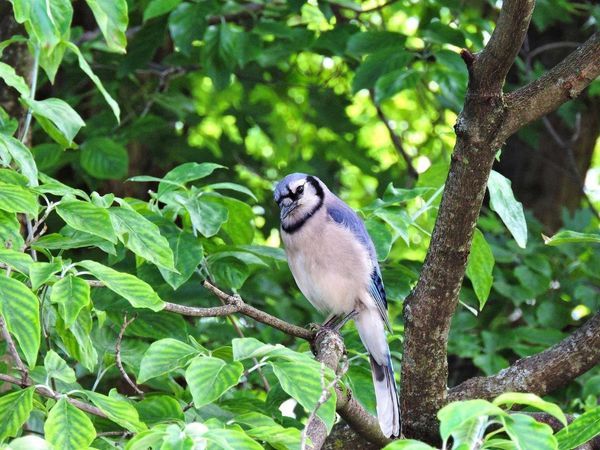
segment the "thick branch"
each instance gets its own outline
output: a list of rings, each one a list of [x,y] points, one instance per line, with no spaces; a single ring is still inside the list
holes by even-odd
[[[204,308],[187,306],[166,302],[164,310],[187,316],[198,317],[214,317],[225,316],[236,313],[240,313],[279,330],[289,335],[301,338],[310,341],[314,336],[312,332],[304,328],[289,323],[262,311],[247,304],[238,296],[232,296],[222,291],[207,281],[204,281],[203,286],[227,304],[219,307]]]
[[[578,96],[584,88],[600,75],[600,32],[596,32],[587,41],[555,67],[538,79],[519,89],[506,95],[507,115],[499,139],[502,142],[524,125],[541,117],[551,112],[567,101]]]
[[[509,367],[492,376],[486,377],[476,377],[468,380],[450,390],[449,399],[451,401],[475,398],[491,399],[505,392],[530,392],[542,396],[566,384],[600,363],[600,313],[597,313],[575,332],[552,347],[538,354],[519,360]]]
[[[368,441],[382,447],[391,441],[382,434],[377,418],[366,411],[353,395],[350,389],[343,390],[336,386],[336,394],[337,398],[336,409],[338,413],[342,418],[355,432]],[[337,333],[327,330],[317,334],[314,341],[313,346],[317,360],[323,363],[336,372],[340,359],[345,351],[342,339]],[[316,429],[313,435],[310,435],[314,443],[316,438],[321,446],[327,437],[326,432],[320,431]],[[313,448],[322,448],[316,446]]]
[[[488,178],[497,148],[493,145],[504,116],[502,89],[505,77],[524,39],[534,4],[533,0],[505,0],[497,25],[488,45],[481,53],[474,55],[465,51],[463,57],[469,69],[469,84],[464,107],[456,123],[457,141],[453,152],[451,165],[430,246],[417,285],[405,302],[404,310],[405,328],[405,340],[402,367],[402,386],[401,405],[404,435],[434,441],[438,438],[436,412],[447,402],[447,342],[451,319],[458,301],[458,294],[462,284],[473,233],[485,193]]]
[[[83,411],[103,418],[108,418],[99,408],[76,399],[71,398],[67,398],[67,401],[77,408]],[[64,395],[53,391],[46,386],[36,385],[35,389],[37,393],[45,397],[58,400]],[[0,380],[6,382],[24,387],[29,387],[33,385],[30,381],[24,384],[18,379],[9,375],[4,374],[0,374]]]

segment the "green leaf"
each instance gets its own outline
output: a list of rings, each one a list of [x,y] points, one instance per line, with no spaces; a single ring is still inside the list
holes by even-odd
[[[575,231],[564,230],[559,232],[550,238],[544,236],[544,244],[551,246],[556,246],[569,243],[573,243],[600,244],[600,234],[575,232]]]
[[[386,74],[378,79],[375,85],[375,102],[378,104],[387,99],[392,97],[399,92],[406,89],[414,89],[417,84],[422,80],[423,74],[416,70],[403,68]]]
[[[159,267],[161,274],[165,280],[172,288],[176,290],[189,279],[202,261],[204,257],[202,244],[194,235],[186,231],[182,231],[175,227],[175,230],[168,228],[164,228],[161,230],[168,242],[174,257],[174,264],[176,272]]]
[[[205,189],[218,190],[230,190],[242,193],[247,195],[253,199],[253,200],[258,201],[258,200],[251,190],[244,186],[236,183],[226,182],[222,182],[220,183],[216,183],[208,184],[204,186]]]
[[[228,390],[238,384],[240,378],[243,372],[243,365],[239,362],[227,363],[221,359],[210,357],[196,357],[188,367],[185,374],[185,378],[189,386],[194,402],[196,408],[211,403],[216,400]]]
[[[399,69],[405,69],[414,56],[402,49],[386,49],[374,53],[368,56],[356,70],[352,86],[353,92],[355,93],[362,89],[370,89],[374,87],[379,78],[386,74]]]
[[[18,251],[5,248],[0,248],[0,261],[6,264],[16,270],[28,276],[33,260],[29,254]]]
[[[29,275],[33,291],[35,291],[44,284],[51,279],[53,275],[57,272],[61,270],[62,266],[60,259],[52,262],[32,262],[29,267]]]
[[[69,274],[51,287],[50,302],[58,304],[59,308],[60,314],[64,321],[67,328],[71,327],[75,322],[81,310],[85,307],[90,304],[91,299],[90,294],[90,286],[85,280]]]
[[[16,185],[0,182],[0,210],[8,212],[26,213],[32,216],[37,216],[38,208],[37,196],[27,189]]]
[[[128,249],[159,267],[171,271],[175,271],[173,253],[166,238],[160,234],[159,228],[140,214],[133,210],[123,207],[117,208],[112,206],[109,210],[114,228],[118,234],[120,239]]]
[[[153,424],[162,422],[178,420],[183,421],[184,419],[184,414],[181,406],[175,398],[167,395],[154,395],[146,397],[141,401],[135,404],[135,406],[140,416],[141,421],[148,424]]]
[[[492,170],[488,182],[488,188],[490,196],[490,206],[500,217],[520,247],[525,249],[527,242],[527,226],[524,215],[522,204],[515,199],[511,186],[511,182],[502,175],[497,172]]]
[[[227,220],[228,216],[228,211],[226,207],[216,201],[212,201],[204,195],[198,198],[194,197],[189,197],[185,199],[181,199],[181,203],[188,212],[193,228],[206,237],[210,237],[215,235]]]
[[[543,411],[556,418],[565,426],[567,425],[567,420],[561,409],[556,405],[546,401],[534,394],[528,393],[511,392],[503,394],[494,399],[493,404],[497,406],[506,405],[510,408],[512,404],[526,405]]]
[[[111,255],[116,255],[115,245],[110,242],[91,234],[72,229],[67,226],[61,230],[62,234],[54,233],[42,236],[31,245],[36,249],[63,250],[67,249],[69,250],[78,248],[93,247],[97,247],[103,251]]]
[[[82,231],[105,239],[113,243],[117,243],[117,235],[115,234],[108,210],[97,206],[92,203],[73,199],[63,198],[56,207],[57,213],[68,225],[76,230]]]
[[[175,45],[175,50],[180,52],[185,55],[190,55],[193,47],[192,42],[201,40],[206,29],[207,23],[206,19],[210,13],[211,5],[203,3],[193,3],[183,2],[169,14],[168,26],[171,37]]]
[[[28,419],[33,407],[33,396],[35,389],[33,386],[28,388],[7,394],[0,397],[0,442],[4,440],[8,437],[12,437],[18,434],[22,426]]]
[[[74,370],[70,367],[67,364],[56,352],[50,349],[46,354],[44,360],[44,364],[48,377],[58,379],[67,383],[76,383],[76,378]]]
[[[105,180],[112,179],[122,179],[127,175],[129,164],[129,157],[126,149],[121,145],[109,138],[103,137],[96,137],[88,140],[81,146],[80,161],[82,166],[86,172],[96,178]]]
[[[91,338],[92,326],[91,307],[82,309],[76,320],[70,327],[66,328],[64,322],[60,316],[56,320],[56,330],[58,334],[63,342],[65,351],[70,357],[77,361],[90,372],[94,372],[96,366],[98,361],[98,355],[92,343]]]
[[[320,366],[313,361],[308,361],[304,362],[299,360],[294,362],[282,361],[273,361],[270,363],[284,391],[297,401],[309,412],[315,408],[322,393],[323,388],[321,382],[322,376],[321,372],[324,371],[325,375],[325,383],[329,384],[334,377],[333,372],[325,366]],[[335,414],[336,396],[335,392],[332,388],[330,397],[317,411],[317,415],[324,423],[329,431],[335,422]]]
[[[16,73],[13,67],[5,63],[0,62],[0,77],[4,82],[7,85],[17,90],[21,96],[26,97],[30,95],[29,87],[25,81],[21,76]]]
[[[548,425],[537,422],[533,417],[523,414],[512,414],[501,418],[508,434],[519,450],[558,449],[557,439],[553,435],[552,428]]]
[[[105,88],[100,79],[93,71],[78,47],[74,44],[69,42],[66,47],[75,53],[78,59],[78,63],[80,68],[91,80],[100,92],[111,109],[118,122],[120,122],[120,108],[118,104]],[[113,3],[119,4],[121,0],[117,0]]]
[[[392,234],[386,225],[380,221],[372,217],[371,217],[364,222],[368,233],[372,239],[376,250],[377,258],[380,261],[384,261],[387,257],[391,249],[393,239]]]
[[[347,43],[347,52],[355,56],[359,56],[387,49],[397,50],[403,48],[406,41],[406,36],[397,32],[383,31],[364,31],[352,35]]]
[[[173,371],[185,366],[190,359],[199,353],[197,349],[176,339],[166,338],[152,343],[145,353],[141,362],[138,379],[138,383],[143,383],[148,380]]]
[[[428,445],[422,442],[410,439],[400,439],[402,440],[397,440],[385,446],[382,450],[434,450],[435,448]]]
[[[495,261],[492,251],[484,236],[478,229],[475,229],[470,253],[468,259],[466,274],[470,279],[479,302],[480,311],[482,310],[488,298],[493,282],[493,278],[492,274]]]
[[[213,163],[200,163],[190,162],[178,166],[170,171],[164,176],[164,180],[182,184],[186,183],[207,177],[217,169],[225,168],[225,166]],[[172,184],[163,183],[159,185],[158,192],[159,197],[168,192],[175,190]]]
[[[6,322],[8,330],[16,339],[19,345],[29,367],[34,367],[36,362],[40,343],[40,324],[39,303],[37,297],[22,283],[3,274],[0,277],[0,311]]]
[[[0,210],[0,247],[7,248],[16,248],[20,249],[24,244],[24,241],[20,231],[21,225],[17,218],[16,214]]]
[[[164,303],[150,285],[136,277],[130,274],[122,273],[94,261],[87,260],[76,263],[80,266],[90,271],[94,277],[103,282],[109,289],[128,300],[134,308],[147,308],[157,312],[164,308]]]
[[[108,48],[113,51],[121,53],[125,53],[126,50],[127,40],[125,33],[128,25],[128,9],[126,0],[86,0],[106,41]]]
[[[73,13],[73,11],[70,0],[55,0],[51,2],[24,0],[12,0],[14,16],[17,22],[23,24],[36,44],[41,46],[45,53],[51,54],[63,37],[68,37]]]
[[[600,406],[599,406],[583,414],[577,418],[565,428],[561,429],[555,436],[558,441],[558,448],[561,450],[569,450],[574,449],[600,435]]]
[[[121,399],[89,391],[83,391],[84,393],[92,403],[105,413],[109,419],[126,429],[133,432],[139,432],[147,429],[146,425],[139,421],[139,415],[135,408],[129,403]]]
[[[34,116],[40,125],[56,142],[64,147],[70,148],[75,146],[73,139],[85,123],[79,115],[69,104],[62,100],[57,98],[50,98],[43,100],[35,100],[23,98],[23,102],[31,109]]]
[[[143,20],[146,21],[151,19],[165,14],[176,8],[180,4],[182,0],[151,0],[149,4],[145,8],[143,16]]]
[[[242,449],[247,450],[261,450],[264,448],[244,433],[240,431],[229,429],[213,429],[204,433],[202,436],[206,439],[215,443],[219,449],[228,450],[238,450]]]
[[[453,432],[473,420],[482,416],[497,415],[502,416],[507,414],[503,410],[487,401],[478,399],[458,402],[453,402],[447,405],[438,412],[437,416],[440,421],[440,434],[445,443]]]
[[[451,44],[460,47],[465,47],[465,37],[459,28],[453,28],[448,25],[442,23],[438,20],[434,20],[427,25],[423,31],[423,34],[426,39],[435,43],[442,44]]]
[[[91,421],[86,414],[75,407],[65,398],[61,398],[52,408],[44,425],[45,438],[57,449],[66,450],[74,450],[87,449],[96,437],[96,431]]]

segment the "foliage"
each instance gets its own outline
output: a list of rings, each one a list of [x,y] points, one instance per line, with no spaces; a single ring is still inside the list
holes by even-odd
[[[459,47],[482,48],[493,27],[495,11],[485,2],[398,2],[365,14],[352,10],[364,6],[349,2],[260,2],[88,0],[84,2],[11,0],[14,17],[25,33],[0,43],[0,55],[8,46],[28,45],[32,60],[31,73],[0,62],[0,77],[32,117],[12,117],[0,107],[0,263],[0,314],[34,385],[59,395],[45,397],[33,388],[6,384],[0,403],[0,440],[14,448],[112,448],[299,448],[304,422],[335,375],[312,358],[307,344],[245,318],[190,318],[165,310],[167,303],[208,307],[216,304],[200,282],[207,277],[224,290],[238,292],[256,307],[300,326],[320,319],[294,288],[278,239],[276,210],[270,202],[272,184],[285,173],[300,170],[316,174],[361,212],[382,264],[393,328],[390,340],[396,366],[402,356],[402,302],[415,282],[431,236],[454,139],[452,127],[463,100],[468,75],[456,51]],[[450,342],[450,357],[468,368],[450,383],[475,374],[492,374],[555,343],[598,308],[598,219],[583,210],[565,218],[566,230],[543,242],[542,227],[521,207],[505,177],[494,171],[489,183],[490,206],[480,218]],[[490,447],[512,448],[535,435],[538,447],[571,449],[600,432],[596,400],[600,392],[600,373],[596,368],[550,398],[556,403],[516,394],[489,403],[482,400],[452,404],[440,411],[442,440],[467,443],[480,438]],[[343,333],[351,364],[342,381],[371,413],[375,410],[368,359],[351,325]],[[511,404],[526,405],[564,419],[561,410],[583,414],[568,428],[555,434],[528,416],[499,408]],[[533,22],[541,29],[572,17],[568,2],[550,8],[542,1]],[[316,412],[330,430],[335,422],[335,391]],[[391,140],[378,108],[411,158],[407,163]],[[143,396],[122,380],[121,367],[142,388]],[[405,440],[388,448],[426,448]],[[96,408],[94,415],[78,409],[76,400]],[[5,366],[1,371],[20,380],[20,371]],[[46,439],[23,435],[24,425]],[[406,164],[413,164],[419,178],[412,180]]]

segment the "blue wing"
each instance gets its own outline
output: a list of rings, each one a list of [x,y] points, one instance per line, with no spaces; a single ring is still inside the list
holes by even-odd
[[[359,241],[364,245],[368,252],[373,264],[373,270],[371,274],[371,281],[368,288],[369,292],[374,299],[381,316],[389,330],[391,331],[391,326],[389,322],[387,311],[387,300],[380,270],[374,246],[362,220],[351,208],[338,198],[334,197],[332,201],[328,202],[327,209],[327,213],[332,220],[350,230]]]

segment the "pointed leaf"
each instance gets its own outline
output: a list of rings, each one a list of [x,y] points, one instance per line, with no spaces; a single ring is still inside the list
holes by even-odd
[[[164,307],[164,303],[150,285],[136,277],[130,274],[122,273],[94,261],[89,260],[85,260],[78,263],[78,265],[90,271],[94,277],[103,282],[109,289],[128,300],[134,308],[147,308],[156,311],[161,311]]]
[[[191,363],[186,371],[185,377],[193,397],[195,407],[198,408],[214,401],[229,389],[238,384],[240,378],[243,372],[243,365],[238,362],[227,363],[221,359],[210,357],[196,357]]]
[[[497,172],[492,170],[488,182],[488,188],[490,196],[490,206],[500,217],[520,247],[525,249],[527,242],[527,226],[524,215],[522,204],[515,199],[511,186],[511,182],[505,177]]]
[[[86,0],[106,41],[108,48],[116,52],[125,53],[125,48],[127,44],[127,39],[125,34],[128,24],[128,9],[126,0]]]
[[[14,250],[5,248],[0,248],[0,262],[2,262],[16,270],[26,275],[29,274],[33,261],[29,254]]]
[[[153,342],[145,353],[141,362],[138,380],[140,384],[150,379],[170,372],[178,369],[186,365],[191,358],[198,354],[198,350],[191,346],[175,339],[168,338]]]
[[[30,191],[17,185],[0,182],[0,210],[11,212],[25,213],[33,216],[37,216],[38,207],[37,196]]]
[[[553,434],[552,428],[548,425],[537,422],[533,417],[523,414],[513,414],[501,418],[508,434],[519,450],[557,449],[558,445],[557,440]]]
[[[84,170],[94,177],[100,179],[122,179],[127,175],[129,163],[129,157],[126,149],[121,145],[111,139],[104,137],[96,137],[88,140],[81,146],[80,161]]]
[[[26,97],[30,95],[29,87],[25,81],[21,76],[16,73],[13,67],[5,63],[0,62],[0,77],[4,82],[7,85],[17,90],[21,96]]]
[[[22,283],[1,273],[0,278],[0,311],[6,322],[8,330],[16,339],[29,367],[34,367],[36,362],[41,339],[40,325],[39,303],[37,297]]]
[[[159,267],[171,271],[175,271],[174,260],[173,253],[166,238],[161,235],[158,227],[136,211],[122,207],[111,207],[109,211],[114,228],[125,246],[138,255]]]
[[[558,442],[559,450],[569,450],[574,449],[600,435],[600,405],[592,410],[588,411],[577,418],[566,427],[560,430],[556,435]]]
[[[174,256],[174,265],[177,272],[172,271],[159,267],[162,276],[173,289],[177,289],[191,277],[196,269],[202,261],[204,257],[202,243],[191,233],[186,231],[182,231],[175,227],[172,228],[163,228],[161,231],[167,239]]]
[[[112,421],[132,432],[139,432],[148,428],[143,423],[139,421],[139,417],[135,408],[129,403],[120,399],[89,391],[84,391],[84,393],[92,403],[104,412],[108,417]]]
[[[551,246],[555,246],[570,243],[599,244],[600,244],[600,234],[594,233],[582,233],[568,230],[564,230],[559,232],[550,238],[544,237],[544,244]]]
[[[49,349],[44,359],[44,366],[46,370],[48,377],[58,379],[67,383],[74,383],[76,380],[75,371],[70,367],[67,364],[56,352]]]
[[[29,268],[29,275],[32,287],[32,290],[36,291],[40,287],[44,284],[51,279],[54,274],[61,270],[62,264],[58,261],[51,262],[32,262]]]
[[[479,302],[480,310],[482,310],[488,298],[493,282],[493,278],[492,274],[495,260],[491,249],[482,233],[477,229],[475,229],[470,253],[468,259],[466,274],[470,279]]]
[[[510,392],[501,395],[494,399],[493,404],[498,406],[503,405],[508,405],[508,409],[514,404],[530,406],[545,412],[551,415],[557,419],[565,426],[567,425],[567,420],[560,407],[552,403],[546,401],[534,394],[530,393]]]
[[[23,102],[29,107],[41,126],[56,142],[64,147],[71,147],[75,146],[73,139],[82,127],[86,124],[79,115],[69,104],[62,100],[57,98],[50,98],[43,100],[35,100],[24,98]]]
[[[56,449],[67,450],[78,450],[88,448],[96,436],[96,432],[92,423],[86,414],[70,404],[66,398],[61,398],[52,408],[44,425],[44,430],[46,438]]]
[[[207,177],[216,169],[225,168],[224,166],[213,163],[201,163],[189,162],[181,165],[171,170],[165,175],[164,180],[183,184]],[[159,184],[158,195],[161,196],[167,192],[175,190],[171,184]]]
[[[91,299],[90,294],[90,285],[84,280],[70,274],[52,286],[52,290],[50,295],[50,299],[52,303],[58,304],[60,314],[64,321],[67,328],[71,327],[75,322],[81,310],[90,303]]]
[[[447,405],[438,412],[437,416],[440,421],[440,433],[443,440],[447,441],[453,431],[468,423],[472,420],[483,416],[498,415],[502,416],[507,414],[503,410],[488,401],[478,399],[459,402],[453,402]]]
[[[244,433],[240,431],[229,429],[213,429],[203,433],[202,437],[216,444],[217,448],[225,450],[237,450],[241,449],[248,450],[261,450],[264,448]]]
[[[33,396],[35,389],[33,386],[28,388],[7,394],[0,397],[0,442],[9,437],[13,437],[20,431],[22,426],[28,419],[33,407]]]
[[[108,210],[97,206],[92,203],[73,199],[63,199],[56,207],[57,213],[68,225],[77,230],[92,234],[114,243],[118,242],[110,217]]]
[[[13,137],[0,134],[0,145],[3,145],[20,168],[22,173],[29,181],[28,185],[33,187],[38,186],[38,172],[36,164],[32,154],[30,150],[18,140]]]

